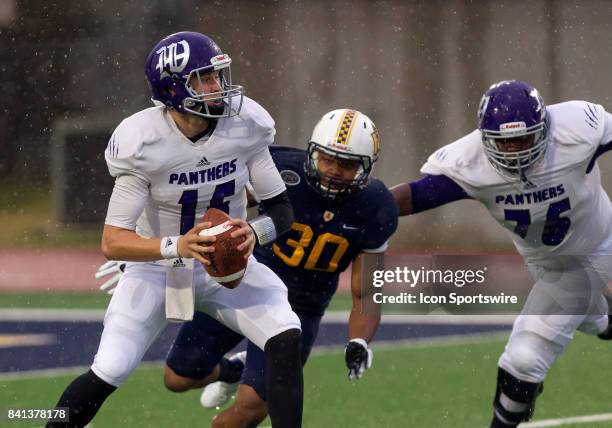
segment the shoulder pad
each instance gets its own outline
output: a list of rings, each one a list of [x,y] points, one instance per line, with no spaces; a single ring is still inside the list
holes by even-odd
[[[450,144],[439,149],[431,155],[421,169],[421,174],[438,175],[444,175],[460,184],[464,183],[477,188],[498,184],[503,181],[490,164],[483,150],[481,134],[479,130],[474,131]]]
[[[105,157],[109,170],[110,175],[114,177],[126,174],[135,175],[149,182],[147,170],[153,168],[155,163],[150,160],[146,160],[146,147],[158,140],[151,125],[161,120],[155,116],[163,114],[163,107],[154,107],[137,113],[123,120],[114,131],[108,143],[105,153]]]
[[[580,161],[590,158],[601,142],[604,132],[605,125],[604,120],[604,109],[601,105],[595,104],[585,101],[570,101],[549,106],[546,111],[549,113],[551,141],[561,150],[564,151],[569,149],[568,156],[573,162]]]

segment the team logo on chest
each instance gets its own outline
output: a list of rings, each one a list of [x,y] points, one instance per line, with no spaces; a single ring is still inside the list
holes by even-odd
[[[329,222],[329,221],[333,220],[333,219],[335,215],[334,213],[326,210],[323,215],[323,218],[325,222]]]

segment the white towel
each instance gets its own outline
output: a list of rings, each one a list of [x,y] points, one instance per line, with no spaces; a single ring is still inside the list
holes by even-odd
[[[194,298],[193,273],[194,259],[169,259],[166,271],[166,301],[165,308],[167,321],[176,322],[192,321],[194,313]]]

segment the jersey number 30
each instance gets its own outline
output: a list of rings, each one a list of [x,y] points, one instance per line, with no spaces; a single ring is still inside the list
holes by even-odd
[[[318,236],[304,265],[304,269],[311,270],[316,270],[328,272],[335,272],[338,267],[338,263],[350,245],[345,238],[331,233],[325,233]],[[290,255],[284,254],[278,244],[273,244],[273,252],[286,264],[292,267],[296,267],[301,263],[314,236],[312,228],[308,225],[300,223],[293,222],[291,234],[294,230],[300,234],[296,239],[286,239],[286,245],[295,249]],[[318,263],[323,251],[328,244],[334,244],[337,246],[326,266],[318,266]],[[326,263],[319,263],[324,265]]]
[[[561,217],[561,214],[571,209],[569,198],[564,199],[550,204],[547,211],[544,227],[541,239],[543,244],[549,246],[556,246],[561,243],[569,231],[571,224],[571,220],[567,217]],[[516,225],[513,232],[522,238],[526,237],[531,220],[530,210],[504,210],[506,220],[515,221]]]

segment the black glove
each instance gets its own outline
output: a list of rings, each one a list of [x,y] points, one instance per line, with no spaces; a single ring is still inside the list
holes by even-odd
[[[345,360],[346,364],[349,369],[349,375],[348,373],[349,380],[359,379],[366,370],[370,368],[372,364],[373,354],[372,350],[368,348],[368,344],[364,339],[356,338],[349,341],[345,349]]]

